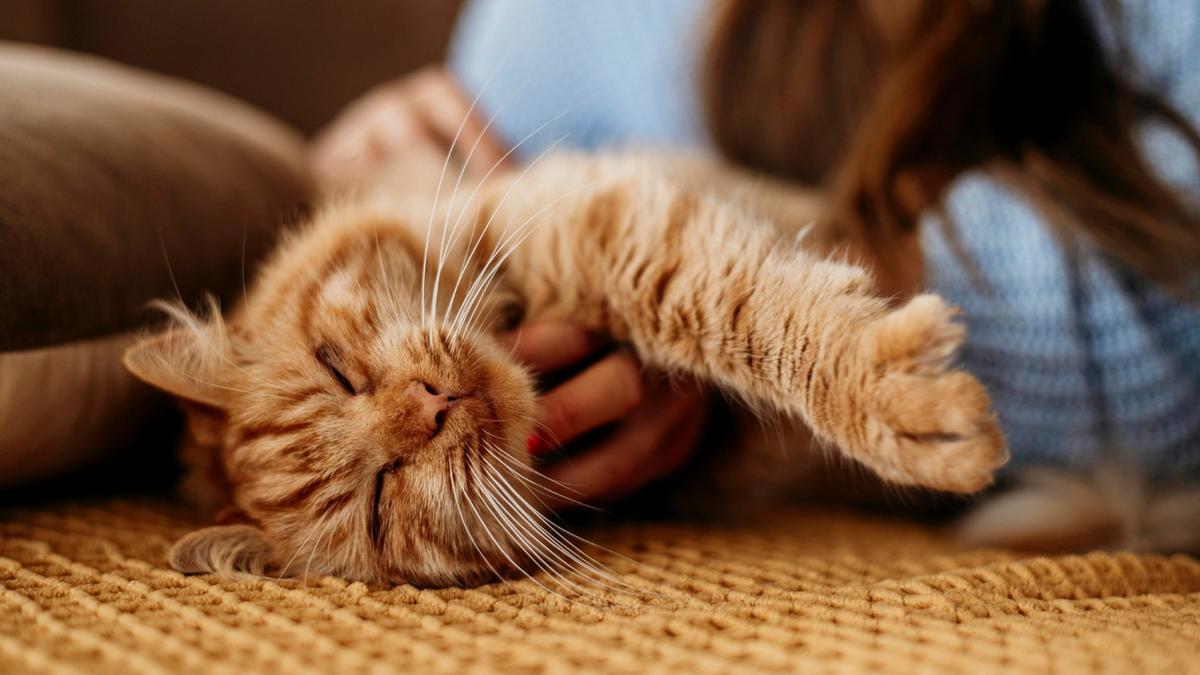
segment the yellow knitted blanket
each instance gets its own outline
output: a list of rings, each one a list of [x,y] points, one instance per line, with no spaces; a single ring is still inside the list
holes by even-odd
[[[991,550],[958,550],[946,537],[922,525],[833,511],[793,511],[736,526],[630,525],[589,533],[613,552],[596,555],[627,582],[649,591],[642,600],[611,596],[612,603],[571,600],[528,581],[440,591],[372,588],[328,578],[299,582],[227,582],[205,577],[185,577],[163,566],[168,544],[191,525],[181,511],[167,503],[145,500],[118,500],[9,511],[0,520],[0,673],[147,673],[570,672],[703,673],[707,672],[904,673],[1025,672],[1200,673],[1200,564],[1192,558],[1113,554],[1037,558]]]

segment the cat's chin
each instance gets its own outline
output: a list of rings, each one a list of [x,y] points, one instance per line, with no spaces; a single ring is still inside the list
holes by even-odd
[[[455,544],[436,551],[428,550],[423,560],[393,561],[398,564],[384,564],[387,571],[377,577],[360,580],[394,586],[409,586],[420,588],[474,587],[526,575],[532,566],[528,557],[515,541],[507,541],[501,532],[492,533],[497,538],[484,537],[477,543],[472,543],[466,532],[456,532],[453,536],[462,538]],[[501,551],[493,546],[494,542],[500,544],[505,550]]]

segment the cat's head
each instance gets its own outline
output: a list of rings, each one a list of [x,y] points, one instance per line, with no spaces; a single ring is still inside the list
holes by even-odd
[[[477,581],[520,565],[528,541],[544,535],[528,502],[526,445],[536,407],[532,379],[487,332],[433,318],[421,302],[421,247],[401,228],[360,223],[355,227],[326,227],[289,243],[265,270],[243,307],[225,323],[216,311],[204,319],[177,310],[174,328],[137,343],[126,355],[126,364],[135,375],[183,400],[197,442],[210,444],[228,495],[227,524],[202,529],[181,539],[171,552],[172,564],[183,571],[298,575],[329,574],[366,582],[441,585]]]

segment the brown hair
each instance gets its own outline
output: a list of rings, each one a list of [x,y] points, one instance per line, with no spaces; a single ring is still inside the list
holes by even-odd
[[[889,241],[914,230],[921,213],[936,208],[950,183],[967,169],[985,168],[1023,190],[1063,234],[1083,234],[1110,255],[1153,279],[1179,289],[1184,274],[1200,265],[1200,230],[1195,213],[1149,168],[1134,139],[1137,122],[1153,116],[1175,129],[1199,155],[1200,136],[1176,110],[1116,74],[1082,5],[1076,0],[906,0],[890,3],[867,0],[719,0],[706,60],[705,95],[710,130],[719,149],[735,162],[830,191],[830,218],[867,242],[886,261]]]

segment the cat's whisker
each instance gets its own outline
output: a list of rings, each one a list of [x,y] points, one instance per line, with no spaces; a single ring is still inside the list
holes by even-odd
[[[504,506],[494,492],[494,485],[492,490],[481,490],[480,495],[484,500],[483,504],[493,516],[500,527],[512,539],[516,540],[522,550],[540,571],[546,574],[555,583],[578,594],[600,601],[604,600],[571,581],[559,566],[569,567],[553,556],[553,552],[546,549],[543,543],[530,538],[529,531],[518,522],[513,510]],[[485,472],[479,477],[489,480]],[[527,577],[533,579],[531,575]]]
[[[545,475],[528,466],[520,465],[525,467],[523,469],[536,474],[541,478],[549,482],[573,493],[577,495],[582,495],[581,491],[569,485]],[[553,437],[554,435],[544,423],[534,419],[533,422],[546,431],[545,435]],[[494,438],[498,441],[503,441],[486,430],[482,430],[484,434],[488,435]],[[552,438],[551,443],[556,446],[561,447],[561,443]],[[583,505],[593,510],[600,511],[604,511],[594,506]],[[493,444],[493,447],[497,452],[506,454],[502,449],[496,448]],[[564,497],[563,495],[556,493],[559,497]],[[515,462],[510,456],[508,459]]]
[[[564,199],[568,198],[578,191],[573,189],[548,203],[514,229],[508,231],[496,245],[488,259],[480,269],[465,296],[455,321],[455,328],[461,331],[472,325],[485,299],[489,297],[492,283],[509,257],[518,250],[519,246],[531,236],[539,225],[538,219]],[[493,316],[488,323],[489,327],[497,319]]]
[[[483,446],[486,452],[497,460],[512,468],[516,471],[532,474],[537,474],[536,469],[520,462],[502,449],[485,440]],[[484,433],[495,438],[494,434],[484,431]],[[526,476],[522,476],[523,479],[529,480]]]
[[[531,561],[542,571],[546,571],[543,560],[537,554],[530,542],[521,531],[516,530],[510,512],[496,498],[489,482],[484,482],[480,482],[477,496],[482,500],[482,504],[488,511],[496,525],[502,529],[507,537],[513,540],[519,550],[530,556]],[[487,474],[480,473],[476,478],[487,481]]]
[[[640,569],[645,566],[636,560],[611,548],[599,544],[583,536],[573,532],[550,519],[544,518],[547,527],[552,529],[564,538],[573,540],[577,542],[576,546],[589,546],[610,555],[621,559]],[[661,594],[649,591],[639,589],[638,593],[647,594],[659,597],[663,597]]]
[[[508,475],[524,484],[531,490],[531,494],[545,510],[552,510],[553,506],[545,501],[542,496],[583,508],[595,508],[559,493],[541,484],[509,465],[502,464],[501,468],[506,471]]]
[[[478,147],[492,126],[494,122],[507,104],[511,101],[516,92],[513,90],[505,100],[493,113],[486,122],[481,132],[476,139],[463,162],[460,170],[459,181],[461,181],[463,176],[473,157]],[[479,182],[476,190],[485,183],[495,169],[503,163],[512,153],[516,149],[514,148],[503,154],[492,166]],[[462,211],[456,220],[455,225],[456,230],[471,200],[468,200],[467,204],[463,206]],[[447,304],[446,312],[448,314],[453,304],[454,296],[453,292]],[[452,202],[447,210],[446,223],[449,219],[450,213],[454,206]],[[439,277],[441,268],[445,260],[439,259]],[[470,260],[470,255],[464,259],[463,266]],[[452,241],[457,241],[457,233]],[[471,239],[474,235],[474,229],[473,227]],[[458,186],[456,183],[455,192],[456,194]],[[460,280],[462,273],[460,268]],[[482,232],[479,239],[482,239]],[[457,291],[457,281],[455,288]],[[445,230],[443,227],[443,235]]]
[[[496,578],[507,586],[509,583],[506,577],[499,572],[491,562],[488,556],[484,554],[474,534],[474,529],[468,525],[461,506],[462,501],[468,497],[464,489],[459,487],[455,478],[457,473],[453,464],[453,456],[448,454],[446,468],[450,483],[451,498],[455,511],[471,545]],[[486,524],[480,523],[486,528]]]
[[[617,578],[601,563],[585,551],[564,537],[564,535],[579,539],[585,544],[607,551],[608,550],[572,533],[556,523],[535,508],[509,484],[501,482],[500,487],[506,491],[523,505],[523,512],[528,516],[540,521],[540,529],[544,529],[548,538],[556,545],[570,550],[566,554],[570,556],[574,562],[622,586],[629,585]],[[494,472],[498,467],[490,467]]]
[[[464,275],[469,265],[501,207],[533,167],[537,164],[568,137],[564,135],[552,143],[530,162],[525,167],[517,177],[510,184],[501,198],[492,208],[491,214],[464,258],[447,304],[446,313],[450,314]],[[466,212],[471,202],[475,198],[475,194],[491,174],[515,149],[515,147],[505,154],[488,172],[480,182],[464,206],[455,225],[456,228]],[[453,321],[452,327],[459,322]],[[465,296],[462,305],[466,304]]]
[[[562,536],[576,541],[583,545],[589,546],[615,556],[640,567],[641,564],[629,557],[619,552],[599,544],[567,529],[544,514],[538,512],[537,515],[547,527],[557,532]],[[491,445],[494,456],[504,459],[503,451]],[[602,512],[604,510],[594,506],[571,500],[575,503],[593,510]],[[549,480],[568,489],[575,490],[540,473],[538,475],[545,480]],[[536,473],[535,469],[514,462],[508,466],[522,467]],[[568,499],[559,493],[553,493],[560,498]],[[520,478],[519,473],[512,474]]]
[[[474,494],[467,494],[465,490],[462,495],[469,500],[468,505],[475,514],[487,537],[491,540],[498,551],[508,560],[514,571],[521,571],[526,578],[548,592],[557,595],[553,590],[542,584],[530,574],[507,553],[508,548],[499,544],[492,532],[491,527],[475,506],[474,499],[484,499],[481,504],[488,513],[492,522],[501,529],[507,538],[512,539],[512,534],[506,524],[504,517],[493,511],[487,502],[488,494],[485,486],[476,479]],[[472,470],[468,467],[468,461],[471,457],[471,447],[467,447],[461,455],[464,477]],[[507,577],[499,576],[503,581]],[[536,565],[541,569],[542,565]]]
[[[505,472],[506,476],[512,478],[522,481],[532,489],[531,496],[547,511],[551,511],[552,507],[548,504],[537,494],[538,490],[538,485],[509,466],[499,465],[499,469]]]
[[[569,542],[563,540],[532,517],[532,514],[541,515],[497,473],[494,467],[488,467],[484,476],[497,491],[498,495],[510,505],[512,516],[525,524],[524,530],[537,542],[537,546],[543,553],[572,571],[580,568],[625,588],[615,587],[585,575],[580,575],[601,587],[617,593],[627,593],[629,586],[604,569],[600,563]]]
[[[479,287],[473,291],[477,306],[477,299],[483,297],[497,274],[509,257],[519,249],[520,245],[534,233],[539,223],[538,219],[547,211],[563,200],[573,195],[580,190],[591,187],[590,183],[567,192],[544,206],[508,233],[497,245],[491,256],[485,265],[485,273],[481,275],[477,281]],[[464,320],[468,323],[473,320],[476,308],[472,307],[470,312]]]
[[[509,60],[511,54],[503,59],[492,72],[473,98],[458,127],[450,145],[447,150],[439,176],[425,234],[421,271],[421,288],[420,292],[422,325],[425,325],[426,315],[426,281],[429,246],[433,223],[440,199],[442,188],[450,162],[461,135],[488,86]]]
[[[280,581],[287,575],[291,565],[312,537],[324,524],[327,514],[322,514],[307,531],[301,542],[295,549],[292,555],[284,565],[280,567],[280,575],[274,580]]]
[[[588,94],[547,120],[527,134],[504,153],[501,157],[476,184],[474,189],[460,209],[453,228],[454,234],[452,241],[456,241],[458,228],[464,215],[469,209],[479,191],[497,168],[527,142],[547,127],[571,112],[592,98],[595,94]],[[439,263],[434,285],[434,297],[437,297],[441,274],[446,257],[447,251],[445,240],[450,214],[455,207],[454,202],[466,169],[466,163],[464,162],[450,200],[450,209],[447,210],[442,233],[442,246],[439,250]],[[451,309],[447,305],[447,312]]]
[[[552,576],[556,583],[567,588],[600,604],[623,605],[617,598],[602,596],[591,590],[588,585],[613,594],[617,597],[634,594],[627,585],[623,588],[621,582],[604,573],[603,569],[586,563],[556,544],[562,540],[551,533],[545,532],[531,522],[526,527],[538,534],[533,544],[525,543],[526,547],[531,549],[530,556],[537,558],[541,569]],[[604,579],[614,580],[617,585],[606,583]],[[513,507],[514,511],[520,512],[519,507]]]
[[[451,310],[460,284],[467,266],[493,220],[509,196],[531,169],[566,139],[570,135],[564,134],[546,147],[530,162],[525,167],[520,174],[509,186],[502,197],[492,209],[492,213],[482,230],[471,251],[464,259],[446,308],[447,316]],[[561,113],[529,133],[503,155],[477,183],[474,189],[460,209],[453,228],[454,237],[453,241],[457,241],[457,231],[480,190],[496,169],[523,144],[559,117]]]
[[[478,299],[484,295],[503,264],[536,230],[537,220],[549,209],[580,191],[592,187],[597,181],[592,181],[576,187],[546,204],[514,229],[508,232],[496,246],[484,267],[484,271],[477,279],[468,295]],[[473,319],[478,305],[477,300],[473,300],[473,306],[465,317],[458,317],[458,322],[465,322],[468,326]],[[474,288],[477,283],[479,288]]]
[[[517,471],[507,466],[501,465],[500,469],[505,473],[506,477],[518,480],[528,486],[531,491],[531,495],[538,503],[543,510],[549,510],[553,507],[545,501],[539,493],[536,484],[528,478],[522,475]]]
[[[483,531],[486,537],[490,540],[497,551],[507,560],[514,570],[521,570],[522,566],[512,557],[508,551],[507,547],[502,545],[492,532],[491,528],[487,526],[487,521],[482,515],[475,504],[475,500],[469,498],[464,500],[483,527]],[[547,592],[554,593],[554,591],[530,575],[526,575],[529,580],[540,587]],[[493,522],[495,521],[503,527],[502,521],[497,518],[496,514],[491,513]],[[481,492],[477,490],[475,496],[482,496]],[[486,509],[486,500],[484,503]]]
[[[491,509],[487,500],[489,493],[479,488],[486,487],[475,481],[475,494],[469,495],[464,492],[464,496],[468,498],[468,505],[475,514],[478,521],[482,527],[485,535],[491,540],[497,551],[501,553],[509,563],[514,571],[522,572],[527,579],[547,592],[567,599],[535,578],[520,564],[510,555],[508,546],[500,544],[494,536],[488,521],[484,519],[475,505],[475,498],[483,498],[482,507],[488,511],[491,522],[500,528],[508,538],[512,540],[512,534],[507,526],[505,518]],[[464,475],[469,470],[467,462],[472,456],[469,451],[462,453]],[[535,565],[540,569],[546,571],[544,567],[535,561]],[[501,580],[506,580],[505,576],[500,576]]]
[[[310,577],[311,566],[317,552],[321,546],[321,542],[327,538],[332,539],[334,532],[334,528],[329,527],[328,523],[323,529],[321,536],[315,541],[310,550],[309,556],[307,560],[303,577],[303,585],[307,588]]]
[[[555,499],[570,503],[576,506],[602,512],[601,509],[565,495],[553,489],[530,477],[522,474],[526,472],[542,476],[530,467],[517,463],[513,459],[506,457],[502,450],[492,448],[489,443],[484,445],[485,449],[488,454],[501,463],[510,471],[514,477],[526,484],[532,489]],[[551,479],[541,476],[547,480]]]
[[[455,318],[456,323],[462,324],[464,316],[473,316],[473,306],[479,302],[485,296],[484,292],[490,280],[499,268],[499,265],[492,266],[498,257],[505,257],[504,252],[510,243],[519,234],[521,229],[566,196],[564,195],[541,208],[514,230],[510,229],[511,219],[505,224],[505,232],[496,244],[482,267],[480,267],[464,298],[458,314]]]
[[[526,418],[526,422],[532,423],[537,428],[541,429],[541,436],[551,447],[561,449],[563,448],[563,443],[559,441],[557,436],[552,429],[539,419],[533,418]],[[541,473],[533,467],[526,467],[529,473],[536,473],[541,478],[567,491],[572,492],[577,495],[582,495],[583,492],[559,480],[554,479],[544,473]],[[484,430],[485,434],[494,438],[499,442],[503,442],[503,440],[490,432]],[[497,452],[503,452],[505,451],[497,447]],[[602,510],[597,508],[591,507],[596,510]]]
[[[448,166],[462,131],[483,94],[496,76],[508,62],[514,53],[510,51],[496,67],[483,84],[466,112],[452,143],[447,152],[439,178],[426,230],[424,249],[422,259],[421,284],[422,324],[432,328],[436,323],[436,311],[437,293],[431,294],[429,301],[431,319],[426,324],[426,285],[429,245],[434,217],[440,200],[441,189],[444,183]],[[456,195],[464,173],[476,149],[503,110],[524,85],[513,89],[488,119],[462,166],[454,191]],[[594,94],[589,94],[538,128],[507,151],[493,165],[480,183],[486,182],[487,177],[535,133],[588,100]],[[444,224],[448,222],[455,197],[452,195]],[[444,258],[440,263],[437,275],[439,279]],[[443,225],[442,239],[444,243],[445,228]],[[439,247],[439,252],[445,251],[444,245]]]
[[[630,562],[637,563],[628,557],[604,547],[574,533],[556,523],[546,515],[534,507],[509,484],[501,482],[501,486],[524,505],[525,512],[540,521],[543,527],[557,534],[556,541],[570,548],[574,552],[571,557],[576,557],[582,566],[595,568],[602,576],[608,576],[603,570],[607,569],[604,565],[571,542],[561,539],[564,537],[577,540],[581,543],[602,550]],[[503,469],[508,471],[514,478],[529,481],[512,467],[518,466],[533,471],[530,467],[514,463],[493,465],[488,467],[492,471]],[[501,450],[485,442],[485,449],[492,458],[502,461],[506,459]],[[622,585],[628,585],[614,577],[608,577],[613,581]],[[575,503],[595,509],[589,505],[576,502]],[[543,487],[535,483],[531,484],[536,487]]]
[[[440,284],[442,274],[448,254],[448,246],[447,239],[451,216],[457,207],[456,203],[457,195],[462,183],[467,167],[465,161],[460,168],[454,187],[447,204],[439,237],[439,245],[437,259],[437,263],[431,295],[431,301],[433,305],[432,320],[433,327],[438,325],[438,303],[440,299]]]

